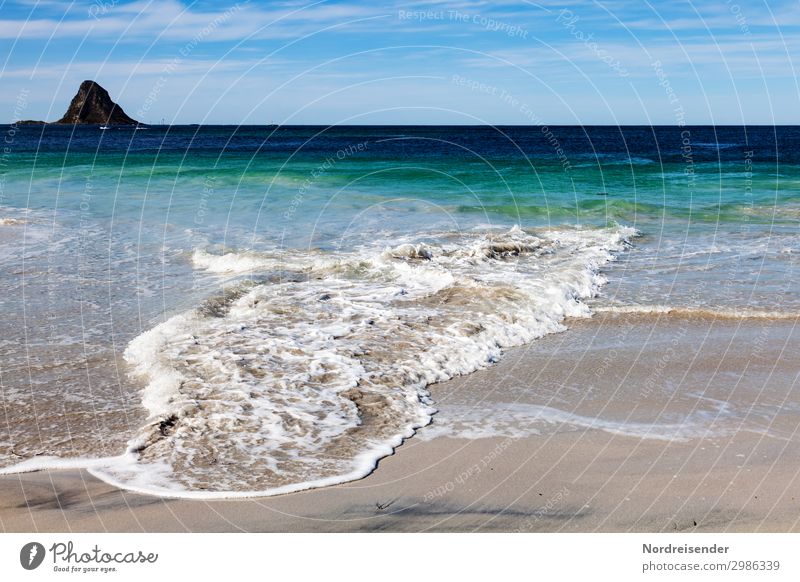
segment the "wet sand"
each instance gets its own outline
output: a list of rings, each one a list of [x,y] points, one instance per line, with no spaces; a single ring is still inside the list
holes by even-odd
[[[495,411],[512,404],[528,410],[557,410],[589,421],[582,423],[516,419],[515,439],[502,433],[490,438],[412,438],[365,479],[344,485],[276,497],[241,500],[195,501],[157,498],[118,490],[81,471],[50,471],[0,477],[0,527],[4,531],[680,531],[800,531],[800,400],[796,393],[800,344],[794,320],[716,320],[668,316],[598,316],[591,320],[570,322],[570,330],[507,353],[501,362],[489,369],[430,388],[441,411],[434,425],[457,421],[459,413],[490,420]]]

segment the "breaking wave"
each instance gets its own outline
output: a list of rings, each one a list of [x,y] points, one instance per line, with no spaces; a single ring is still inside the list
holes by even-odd
[[[192,257],[196,268],[232,276],[248,273],[247,280],[230,281],[222,294],[139,335],[129,345],[124,356],[145,385],[141,399],[150,416],[122,456],[88,463],[91,473],[118,486],[142,492],[181,497],[230,497],[278,494],[358,479],[372,472],[378,460],[430,422],[435,411],[426,388],[430,384],[478,370],[500,359],[504,348],[521,345],[564,328],[563,318],[590,316],[584,300],[594,296],[605,281],[599,270],[627,247],[637,231],[627,227],[525,231],[516,227],[505,233],[445,233],[422,240],[399,240],[390,247],[374,245],[345,252],[287,251],[214,254],[198,249]]]

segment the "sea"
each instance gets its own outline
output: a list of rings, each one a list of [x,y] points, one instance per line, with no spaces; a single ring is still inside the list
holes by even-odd
[[[0,394],[0,473],[83,467],[97,477],[125,489],[164,496],[205,498],[273,495],[363,478],[405,441],[437,429],[437,438],[484,438],[485,432],[471,436],[467,416],[451,434],[437,420],[437,404],[428,387],[494,365],[511,347],[530,346],[553,332],[569,334],[571,322],[609,313],[732,319],[796,319],[800,313],[797,270],[800,251],[800,127],[625,126],[165,126],[129,127],[4,125],[0,165]],[[570,424],[570,415],[555,409],[552,424]]]

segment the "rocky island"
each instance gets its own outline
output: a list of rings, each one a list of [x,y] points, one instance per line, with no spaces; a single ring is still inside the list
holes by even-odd
[[[112,100],[107,90],[94,81],[85,79],[81,84],[77,93],[73,98],[66,112],[62,118],[51,124],[64,125],[139,125],[139,122],[128,116],[121,107]],[[18,125],[43,125],[48,123],[43,121],[24,120],[18,122]]]

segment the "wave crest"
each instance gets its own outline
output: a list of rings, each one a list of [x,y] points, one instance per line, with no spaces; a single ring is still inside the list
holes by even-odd
[[[425,388],[430,384],[475,371],[499,359],[504,348],[520,345],[563,328],[563,317],[590,315],[583,300],[594,295],[605,280],[598,270],[627,246],[637,231],[623,227],[604,229],[566,229],[526,232],[518,228],[500,234],[446,233],[430,241],[402,242],[390,248],[367,247],[344,253],[301,252],[194,254],[195,266],[219,273],[259,272],[263,280],[236,287],[198,308],[175,317],[136,337],[124,356],[146,383],[142,399],[151,417],[130,444],[125,460],[90,469],[95,475],[125,488],[183,497],[215,497],[276,494],[351,480],[367,475],[381,458],[431,420],[434,411]],[[270,277],[276,269],[291,276]]]

